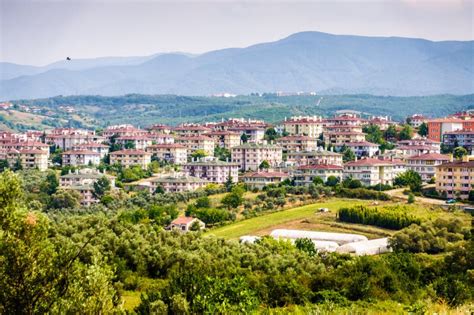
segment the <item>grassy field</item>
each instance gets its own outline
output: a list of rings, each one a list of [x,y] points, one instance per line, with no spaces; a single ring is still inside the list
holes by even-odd
[[[338,199],[334,198],[316,203],[261,215],[253,218],[237,221],[231,224],[206,231],[206,235],[213,235],[230,239],[235,239],[244,235],[267,235],[274,229],[280,228],[310,230],[316,230],[347,233],[355,233],[364,235],[370,238],[377,238],[391,235],[396,231],[366,225],[338,222],[336,219],[337,210],[342,207],[350,207],[356,205],[371,205],[374,201],[347,199]],[[407,205],[403,203],[391,202],[386,202],[378,206],[399,204],[406,206],[409,213],[425,220],[433,220],[440,217],[448,219],[456,217],[461,219],[468,225],[470,221],[470,216],[466,213],[461,211],[449,212],[444,210],[437,206],[425,204]],[[327,208],[331,211],[327,213],[319,213],[317,210],[322,207]]]

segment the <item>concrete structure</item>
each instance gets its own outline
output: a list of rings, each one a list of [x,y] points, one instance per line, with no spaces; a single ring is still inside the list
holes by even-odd
[[[334,152],[325,150],[321,147],[314,151],[288,152],[287,155],[287,162],[294,162],[298,166],[302,165],[315,164],[323,164],[338,165],[342,166],[343,162],[343,155],[339,153]]]
[[[346,143],[342,145],[340,144],[335,146],[336,151],[340,152],[344,146],[350,149],[358,157],[372,157],[378,154],[379,152],[379,145],[365,141],[361,142],[352,142]]]
[[[147,182],[142,183],[141,185],[149,189],[151,193],[155,192],[157,187],[162,187],[165,192],[168,193],[181,192],[194,191],[200,188],[203,188],[210,183],[209,182],[200,178],[184,175],[178,174],[173,175],[154,178]]]
[[[435,153],[440,154],[440,142],[434,141],[429,139],[419,138],[420,139],[415,139],[399,141],[396,146],[395,151],[397,156],[406,157],[425,154],[430,153]]]
[[[142,150],[130,149],[126,149],[124,150],[115,151],[110,153],[110,164],[114,164],[116,163],[120,164],[124,167],[136,166],[140,166],[142,169],[146,169],[148,165],[151,161],[151,153]]]
[[[186,136],[200,136],[206,133],[211,131],[211,129],[207,127],[202,126],[198,124],[183,124],[179,126],[174,128],[173,131],[175,134],[181,137]]]
[[[435,175],[436,190],[442,195],[448,198],[453,198],[468,199],[470,190],[473,190],[474,178],[474,156],[465,156],[462,160],[458,160],[446,163],[436,166],[436,177]]]
[[[215,145],[219,147],[229,149],[236,146],[240,145],[241,141],[241,137],[240,133],[231,131],[212,131],[205,134],[205,135],[211,138],[215,141]]]
[[[47,170],[48,166],[48,158],[49,154],[43,150],[35,149],[22,149],[18,150],[14,149],[0,149],[0,159],[6,160],[11,167],[19,161],[20,165],[25,169],[32,169],[36,168],[41,171]]]
[[[426,182],[431,180],[435,176],[436,172],[436,166],[450,161],[451,157],[447,155],[444,155],[436,153],[429,153],[425,154],[416,155],[406,158],[406,170],[412,170],[420,174],[422,180]]]
[[[238,163],[226,162],[215,159],[207,159],[205,158],[198,161],[187,163],[183,165],[183,169],[187,175],[203,179],[209,182],[220,184],[224,183],[228,180],[229,176],[231,177],[233,182],[236,183],[238,182],[238,175],[239,165]]]
[[[53,130],[51,134],[47,134],[45,137],[45,142],[49,144],[54,145],[64,151],[70,150],[74,147],[81,144],[90,143],[101,143],[105,141],[105,138],[102,136],[96,135],[94,131],[90,130],[77,129],[67,128],[59,128]]]
[[[321,178],[325,183],[331,175],[337,178],[342,179],[343,175],[343,167],[338,165],[320,164],[308,164],[310,165],[299,166],[293,173],[293,178],[295,182],[295,185],[302,186],[309,186],[313,181],[317,177]]]
[[[242,177],[244,183],[251,189],[256,188],[261,189],[266,186],[272,184],[277,185],[289,177],[288,173],[269,171],[263,172],[253,172],[245,174]]]
[[[62,153],[62,166],[74,166],[95,165],[100,165],[100,153],[88,150],[70,150]]]
[[[270,165],[270,167],[275,167],[279,165],[282,161],[282,147],[275,145],[262,144],[249,143],[238,146],[231,148],[232,162],[240,164],[240,169],[244,171],[254,171],[258,170],[260,165],[263,161],[267,161]]]
[[[85,144],[80,144],[72,147],[73,152],[74,151],[78,151],[85,150],[95,152],[99,154],[100,158],[104,158],[109,152],[109,146],[104,144],[98,143],[83,143]]]
[[[115,177],[102,173],[95,169],[80,169],[60,177],[60,187],[63,189],[69,189],[77,191],[81,196],[81,204],[85,206],[89,206],[92,204],[100,202],[93,194],[94,189],[93,185],[101,178],[105,176],[109,179],[110,183],[111,189],[115,189]]]
[[[184,136],[175,138],[175,143],[181,144],[187,148],[187,152],[188,156],[197,150],[204,150],[208,156],[214,156],[214,150],[215,144],[213,139],[207,136],[201,135],[199,136]]]
[[[456,118],[445,118],[428,120],[428,138],[437,142],[441,142],[445,133],[462,130],[467,131],[474,131],[474,119],[467,117],[466,119]]]
[[[319,116],[294,116],[289,119],[285,119],[283,123],[285,131],[290,135],[295,136],[307,136],[312,138],[317,139],[323,131],[323,119]]]
[[[411,118],[410,125],[414,127],[414,128],[418,128],[420,127],[422,123],[426,123],[429,120],[421,114],[415,114],[410,117]]]
[[[139,129],[134,127],[133,125],[127,124],[124,124],[120,125],[116,125],[110,126],[103,130],[102,135],[110,141],[112,137],[116,137],[137,136],[145,136],[149,133],[145,130]]]
[[[141,150],[145,150],[148,146],[152,145],[152,139],[147,136],[139,135],[135,135],[133,136],[123,136],[116,138],[115,142],[123,147],[121,148],[125,148],[127,144],[131,144],[133,149]]]
[[[183,145],[174,143],[172,144],[159,144],[148,146],[146,150],[148,152],[160,160],[166,161],[170,163],[177,164],[183,164],[187,162],[187,148]]]
[[[463,147],[467,150],[472,154],[474,153],[474,131],[470,131],[460,130],[459,131],[447,132],[443,135],[443,144],[448,147],[452,149],[459,146]]]
[[[298,136],[288,136],[280,138],[276,140],[277,144],[281,146],[283,153],[293,152],[306,151],[313,151],[317,149],[317,142],[316,138],[308,136],[296,135]]]
[[[400,163],[393,160],[386,160],[371,158],[362,159],[346,163],[344,166],[343,179],[351,178],[359,180],[364,186],[371,186],[379,184],[386,184],[391,185],[393,184],[393,180],[398,174],[404,170],[403,163]]]

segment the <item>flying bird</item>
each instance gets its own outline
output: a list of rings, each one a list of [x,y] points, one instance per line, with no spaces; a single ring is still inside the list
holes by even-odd
[[[72,59],[69,57],[67,57],[66,60],[70,61]]]

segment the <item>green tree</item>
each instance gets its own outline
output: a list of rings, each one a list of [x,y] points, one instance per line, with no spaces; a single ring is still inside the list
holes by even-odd
[[[412,139],[413,135],[413,128],[409,125],[404,125],[401,131],[400,131],[398,136],[399,140],[408,140]]]
[[[272,127],[267,129],[266,129],[264,137],[264,139],[268,141],[273,141],[280,137],[279,136],[275,129]]]
[[[414,194],[410,192],[408,195],[408,200],[406,201],[410,204],[414,203],[415,201],[415,196]]]
[[[247,143],[249,139],[249,138],[246,133],[243,133],[241,136],[241,142],[243,143]]]
[[[397,138],[397,131],[395,126],[393,125],[391,125],[385,130],[384,135],[385,140],[389,141]]]
[[[208,155],[206,151],[202,149],[198,149],[191,153],[191,157],[194,159],[199,159],[207,156]]]
[[[234,186],[234,184],[232,176],[229,173],[229,176],[227,178],[225,183],[224,184],[225,187],[227,192],[230,192]]]
[[[370,142],[379,144],[383,143],[384,139],[383,138],[383,134],[379,126],[375,125],[370,125],[363,128],[363,132],[367,133],[366,134],[366,140]]]
[[[97,180],[93,185],[93,193],[94,197],[100,200],[106,193],[110,191],[111,187],[111,183],[109,179],[105,176],[103,176]]]
[[[404,172],[397,175],[392,183],[396,186],[409,186],[411,191],[413,192],[417,192],[421,191],[422,185],[422,181],[421,177],[418,172],[411,170],[409,170]]]
[[[3,172],[4,170],[9,168],[9,164],[7,160],[6,159],[2,159],[1,161],[0,159],[0,172]]]
[[[65,190],[59,190],[51,196],[51,207],[57,209],[70,208],[74,208],[79,206],[80,204],[81,196],[77,191],[71,190],[67,190],[63,189]]]
[[[13,171],[18,171],[23,169],[23,166],[22,166],[20,158],[18,158],[13,165],[12,168]]]
[[[313,179],[313,184],[318,185],[324,185],[324,182],[322,178],[318,176],[315,176]]]
[[[224,161],[230,161],[231,159],[231,153],[228,149],[216,146],[214,150],[214,156],[218,158],[219,160]]]
[[[335,186],[340,182],[340,178],[333,175],[332,175],[328,177],[326,182],[326,186],[334,187]]]
[[[352,161],[354,161],[356,157],[354,152],[351,149],[347,148],[343,153],[343,161],[344,163]]]
[[[317,253],[317,251],[314,244],[312,240],[308,238],[300,238],[295,241],[295,246],[300,250],[307,253],[308,255],[312,257],[316,255]]]
[[[426,137],[428,134],[428,125],[424,122],[419,126],[418,130],[418,134],[421,136]]]
[[[198,208],[210,208],[211,206],[211,202],[208,196],[204,196],[199,198],[198,198],[195,203],[195,207]]]
[[[225,196],[224,197],[221,201],[222,205],[228,208],[229,209],[235,209],[239,207],[239,206],[243,204],[243,198],[244,190],[242,187],[238,186],[233,186],[232,191]]]
[[[57,175],[55,171],[49,171],[44,182],[41,185],[41,191],[49,195],[50,195],[54,194],[59,186],[59,181]]]
[[[267,160],[263,160],[259,166],[259,169],[262,170],[268,170],[270,167],[270,165],[268,161]]]
[[[457,159],[461,159],[463,156],[468,155],[468,154],[467,150],[463,147],[455,147],[453,151],[453,157]]]

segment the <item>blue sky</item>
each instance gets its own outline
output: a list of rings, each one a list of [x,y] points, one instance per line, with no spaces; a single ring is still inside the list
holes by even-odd
[[[296,32],[313,30],[337,34],[414,37],[435,40],[470,40],[474,38],[473,0],[383,0],[359,1],[355,0],[291,1],[171,1],[133,0],[127,1],[97,0],[0,0],[0,60],[24,64],[41,65],[63,59],[68,56],[75,58],[89,58],[105,56],[132,56],[174,51],[197,53],[229,47],[243,47],[262,42],[274,41]]]

